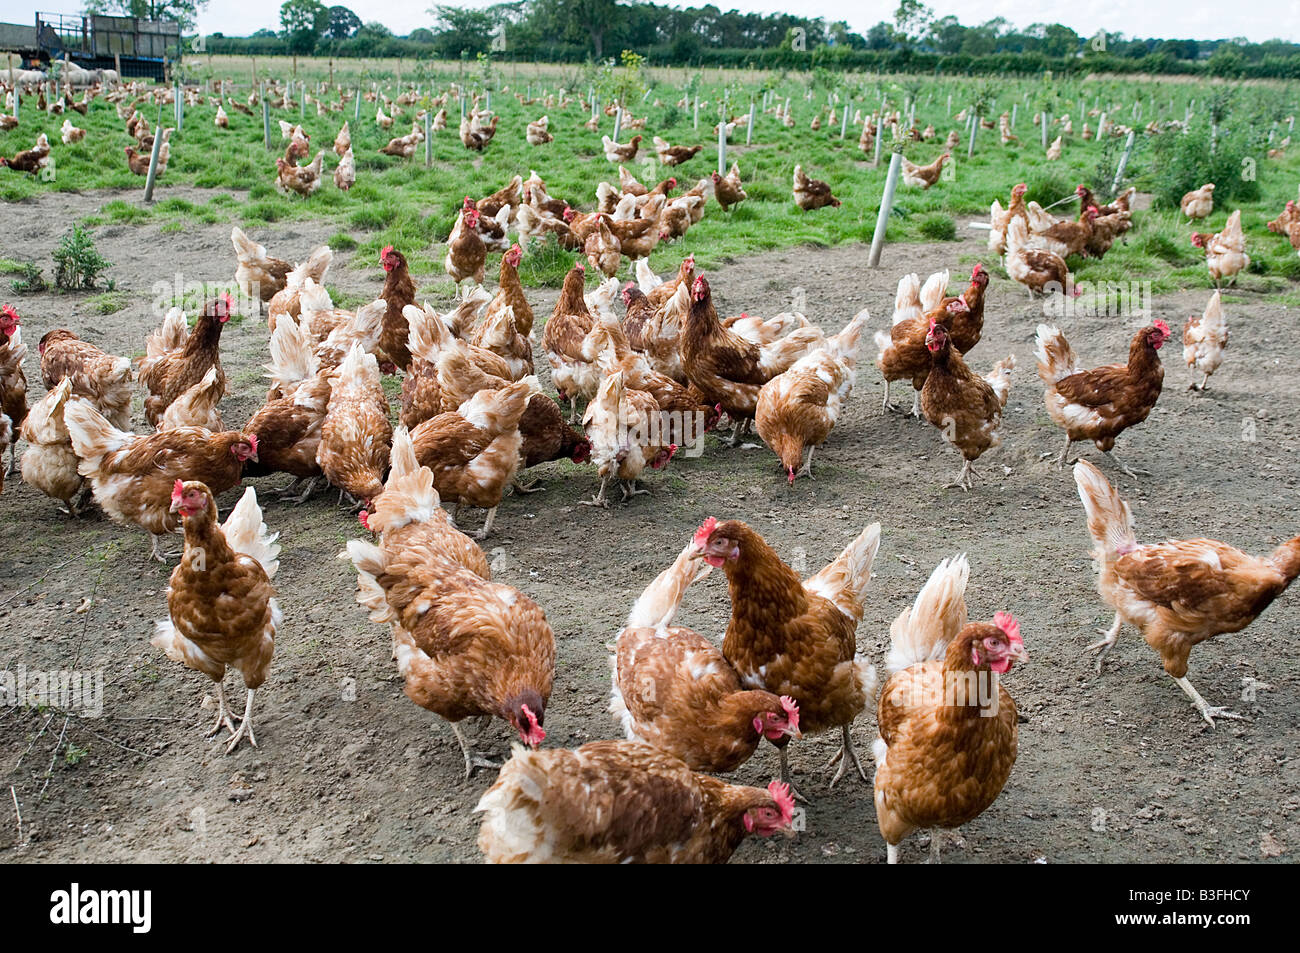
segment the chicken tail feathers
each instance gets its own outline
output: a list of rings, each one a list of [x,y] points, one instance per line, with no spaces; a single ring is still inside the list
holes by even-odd
[[[386,559],[382,550],[377,546],[359,539],[354,539],[347,542],[346,555],[353,563],[358,575],[358,586],[355,599],[360,605],[370,610],[369,620],[380,624],[395,621],[396,615],[388,604],[385,592],[378,582],[378,577],[386,571]]]
[[[888,677],[921,662],[942,659],[948,645],[967,622],[967,610],[964,597],[969,575],[969,563],[964,553],[941,561],[917,595],[912,606],[904,609],[891,625],[890,632],[891,643],[886,662],[886,672]]]
[[[1043,382],[1049,386],[1077,372],[1077,360],[1067,340],[1058,328],[1041,323],[1036,330],[1036,354],[1039,375]]]
[[[804,582],[804,589],[832,601],[841,612],[853,619],[860,619],[862,614],[861,598],[870,579],[870,571],[879,546],[881,528],[879,523],[872,523],[831,563],[814,576]]]
[[[1074,474],[1080,497],[1087,515],[1088,529],[1095,542],[1094,556],[1107,563],[1137,547],[1133,517],[1129,508],[1102,473],[1089,462],[1081,460],[1075,464]]]
[[[182,638],[169,618],[155,622],[155,632],[149,643],[154,647],[162,650],[170,660],[183,663],[187,660],[180,641]]]
[[[294,268],[287,280],[287,287],[300,287],[305,280],[310,277],[317,283],[321,283],[332,261],[333,253],[328,245],[322,245],[311,252],[308,258]]]
[[[78,469],[83,476],[90,476],[97,472],[102,458],[107,454],[121,449],[134,439],[134,434],[117,429],[86,400],[78,399],[69,402],[65,408],[65,420],[74,450],[80,461]]]
[[[236,551],[253,558],[262,566],[269,579],[274,579],[279,564],[277,558],[281,548],[276,542],[279,534],[270,532],[263,520],[262,512],[258,503],[255,489],[250,486],[246,490],[221,527],[228,544]]]
[[[378,533],[407,524],[428,522],[440,513],[440,497],[434,485],[433,474],[429,468],[420,466],[407,428],[399,425],[394,432],[390,463],[391,468],[384,490],[374,502],[374,511],[367,519],[366,526]]]
[[[855,358],[863,330],[870,319],[868,308],[862,308],[839,333],[827,339],[827,350],[840,360],[848,360]],[[884,332],[878,332],[876,344],[879,344],[878,336]]]

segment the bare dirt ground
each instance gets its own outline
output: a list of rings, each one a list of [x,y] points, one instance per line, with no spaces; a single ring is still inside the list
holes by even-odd
[[[815,572],[869,521],[884,527],[858,648],[880,663],[890,624],[942,557],[964,551],[971,557],[971,617],[1009,608],[1020,617],[1032,660],[1005,680],[1023,714],[1019,761],[1001,798],[944,853],[947,861],[1038,862],[1254,861],[1299,850],[1300,592],[1288,593],[1249,629],[1197,647],[1189,676],[1206,698],[1249,717],[1209,729],[1131,629],[1098,676],[1085,649],[1111,617],[1096,594],[1081,509],[1071,477],[1039,459],[1062,441],[1045,413],[1031,355],[1034,328],[1044,315],[1019,286],[999,277],[990,286],[984,339],[968,358],[981,372],[1010,352],[1019,359],[1002,446],[986,458],[974,493],[942,489],[960,462],[930,425],[880,410],[881,381],[864,342],[857,391],[815,465],[815,478],[789,488],[767,448],[730,451],[711,438],[707,451],[648,478],[652,495],[604,511],[576,505],[598,489],[591,469],[552,464],[540,469],[546,492],[505,500],[489,548],[496,578],[524,590],[544,607],[560,646],[555,692],[547,713],[548,745],[569,746],[612,736],[607,649],[634,598],[708,515],[748,520],[787,558]],[[164,616],[168,567],[147,561],[148,536],[93,515],[75,523],[15,476],[0,497],[1,670],[103,669],[103,717],[90,718],[22,707],[0,708],[0,858],[9,861],[477,861],[474,803],[493,778],[482,770],[468,783],[448,726],[406,700],[389,654],[389,636],[354,603],[354,570],[335,556],[360,529],[327,493],[300,507],[264,502],[266,523],[282,534],[278,585],[285,614],[271,677],[257,697],[259,748],[234,752],[200,737],[212,714],[199,708],[211,684],[148,646],[153,620]],[[1190,394],[1179,342],[1165,348],[1166,390],[1147,423],[1119,438],[1120,458],[1154,476],[1119,480],[1144,539],[1209,535],[1261,553],[1297,531],[1297,386],[1293,312],[1243,296],[1227,307],[1232,346],[1207,395]],[[775,314],[803,287],[809,316],[830,331],[868,304],[874,330],[888,323],[898,275],[950,267],[962,278],[984,246],[981,234],[956,243],[888,247],[880,271],[865,270],[866,248],[796,249],[738,261],[710,276],[723,311]],[[156,226],[99,228],[96,237],[131,305],[110,317],[90,313],[79,295],[21,297],[33,402],[41,393],[34,344],[47,329],[63,325],[117,353],[137,355],[159,316],[150,308],[152,283],[181,271],[188,279],[229,280],[234,265],[227,224],[163,235]],[[828,736],[795,744],[791,762],[813,804],[797,840],[746,841],[737,862],[883,862],[869,785],[850,778],[829,792],[822,765],[838,743]],[[26,236],[16,254],[45,259],[68,223],[112,196],[56,196],[0,209],[0,234]],[[246,420],[263,396],[266,326],[251,318],[224,331],[223,356],[234,392],[222,406],[227,422]],[[1124,359],[1139,318],[1082,315],[1061,324],[1088,365]],[[680,621],[720,638],[730,610],[725,584],[719,575],[690,590]],[[334,227],[290,223],[254,236],[283,257],[301,258]],[[382,282],[377,263],[338,256],[330,282],[341,291],[376,294]],[[1200,290],[1152,302],[1175,331],[1206,299]],[[767,746],[735,776],[745,783],[763,784],[776,772],[776,754]],[[852,733],[865,760],[874,731],[874,713],[863,713]],[[497,722],[480,738],[498,757],[508,754],[508,731]],[[540,318],[550,312],[554,292],[529,293]],[[921,835],[904,844],[904,860],[922,858]],[[1244,701],[1251,678],[1270,687]],[[286,480],[256,480],[260,496]],[[21,841],[8,787],[21,805]]]

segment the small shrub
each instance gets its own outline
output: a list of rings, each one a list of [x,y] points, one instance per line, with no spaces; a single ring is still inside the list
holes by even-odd
[[[62,239],[53,256],[55,263],[55,286],[62,290],[78,290],[93,289],[101,273],[111,267],[112,263],[99,254],[95,247],[93,238],[79,225]]]
[[[327,243],[330,248],[335,251],[349,251],[353,250],[358,246],[358,242],[351,236],[343,232],[339,232],[332,236]]]
[[[1255,176],[1256,163],[1263,152],[1264,141],[1259,128],[1241,128],[1231,124],[1220,127],[1212,155],[1210,148],[1210,131],[1203,128],[1182,135],[1172,134],[1156,137],[1154,172],[1152,176],[1153,208],[1177,209],[1184,194],[1212,181],[1216,186],[1214,196],[1216,208],[1223,208],[1230,202],[1238,204],[1257,201],[1260,197],[1260,188]]]
[[[13,290],[18,293],[38,293],[47,290],[48,283],[43,276],[43,269],[31,262],[21,264],[18,270],[18,277],[12,281],[11,285]]]
[[[956,225],[952,218],[940,213],[933,213],[920,220],[918,228],[922,236],[933,241],[955,241],[957,237]]]

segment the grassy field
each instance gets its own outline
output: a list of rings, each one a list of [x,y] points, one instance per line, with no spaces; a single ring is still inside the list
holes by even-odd
[[[1165,198],[1218,176],[1217,212],[1198,229],[1215,231],[1233,207],[1242,207],[1253,266],[1241,281],[1255,290],[1295,302],[1300,262],[1285,240],[1263,227],[1296,192],[1300,166],[1296,150],[1278,161],[1265,158],[1268,128],[1294,110],[1287,89],[1262,84],[1226,94],[1223,87],[1139,81],[988,81],[871,77],[825,73],[795,75],[607,69],[569,67],[402,64],[392,61],[335,61],[336,88],[318,96],[347,104],[343,111],[301,117],[315,148],[327,149],[327,174],[336,160],[329,146],[344,118],[351,119],[358,183],[346,194],[328,182],[308,200],[276,191],[274,159],[282,149],[276,119],[300,120],[299,109],[271,111],[272,151],[264,147],[261,117],[229,110],[229,130],[214,127],[215,105],[189,107],[151,205],[143,204],[143,180],[129,172],[122,151],[130,141],[110,104],[97,100],[88,117],[71,116],[88,134],[83,142],[64,147],[57,136],[62,117],[43,116],[27,105],[19,128],[0,134],[0,155],[27,148],[41,130],[54,142],[54,174],[49,182],[9,172],[0,174],[0,199],[17,202],[40,191],[135,190],[105,202],[88,196],[85,223],[90,226],[158,222],[179,235],[188,222],[231,222],[253,231],[272,222],[310,219],[338,224],[332,244],[371,255],[390,243],[406,252],[418,277],[441,274],[442,247],[463,196],[482,196],[534,168],[546,179],[551,194],[590,209],[600,179],[616,180],[617,169],[602,157],[600,135],[612,132],[613,120],[604,116],[597,134],[580,127],[589,114],[576,100],[564,109],[522,104],[519,97],[594,88],[608,101],[621,83],[631,88],[632,113],[648,118],[643,134],[707,148],[675,173],[687,188],[716,167],[715,122],[725,98],[730,115],[746,115],[751,99],[790,103],[794,129],[759,110],[750,146],[742,123],[728,149],[728,161],[738,161],[751,199],[726,215],[715,204],[681,242],[660,246],[650,262],[659,272],[672,270],[687,250],[706,268],[758,251],[806,244],[820,247],[872,239],[889,152],[877,166],[857,148],[858,128],[825,122],[831,96],[867,115],[884,100],[903,111],[914,99],[918,126],[935,125],[936,141],[907,144],[907,156],[922,164],[936,157],[950,128],[962,134],[952,174],[926,192],[900,187],[887,233],[889,242],[950,240],[1020,180],[1029,184],[1028,197],[1047,205],[1069,194],[1080,181],[1108,197],[1123,140],[1083,141],[1083,122],[1097,129],[1096,109],[1140,130],[1123,181],[1157,194],[1157,205],[1104,260],[1078,263],[1078,281],[1149,281],[1153,293],[1210,285],[1201,257],[1187,240],[1188,226]],[[442,94],[454,83],[495,90],[491,105],[501,116],[499,133],[482,156],[465,150],[456,133],[457,101],[448,99],[449,129],[434,135],[429,168],[421,147],[413,161],[394,159],[376,151],[393,135],[405,134],[419,106],[401,110],[390,133],[377,129],[374,103],[362,102],[359,122],[353,113],[356,89],[418,89],[423,96]],[[1019,144],[1001,145],[995,131],[980,130],[969,160],[966,133],[950,116],[980,100],[990,118],[1016,107]],[[832,185],[844,206],[805,214],[790,199],[790,177],[795,162]],[[252,60],[198,57],[184,69],[194,82],[225,78],[240,98],[248,96]],[[1061,160],[1047,162],[1031,118],[1039,108],[1074,117]],[[543,246],[525,257],[523,280],[533,286],[557,286],[573,256]],[[524,125],[548,111],[555,142],[534,148],[524,141]],[[1182,120],[1191,108],[1191,133],[1150,136],[1140,131],[1152,118]],[[290,60],[258,59],[257,76],[292,77]],[[228,190],[199,201],[167,194],[177,184]],[[666,172],[646,150],[631,171],[652,182]],[[315,81],[328,74],[328,61],[302,59],[297,74]],[[1217,159],[1209,155],[1210,116],[1220,110]],[[688,89],[701,100],[698,128],[692,111],[678,107]],[[173,125],[171,105],[144,107],[151,117]],[[816,114],[824,120],[820,132],[809,129]],[[1281,141],[1289,129],[1283,120],[1274,137]]]

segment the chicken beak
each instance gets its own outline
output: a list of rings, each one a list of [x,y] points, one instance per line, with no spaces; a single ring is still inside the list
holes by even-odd
[[[1010,657],[1020,663],[1026,663],[1030,661],[1029,656],[1023,645],[1024,644],[1014,643],[1010,646]]]

